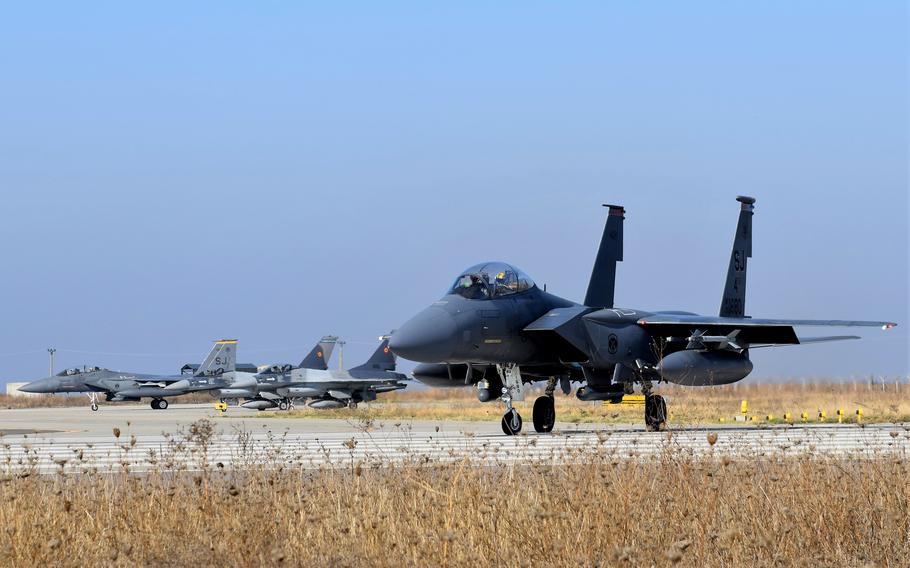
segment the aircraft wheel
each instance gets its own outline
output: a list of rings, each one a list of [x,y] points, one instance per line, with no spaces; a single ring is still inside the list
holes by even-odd
[[[645,407],[645,417],[646,429],[649,431],[662,431],[666,429],[667,409],[665,400],[662,396],[656,395],[646,396]]]
[[[159,400],[157,399],[152,399],[152,400],[150,403],[151,408],[157,410],[159,409],[159,404],[158,406]]]
[[[90,407],[93,412],[96,411],[98,411],[99,408],[98,404],[93,402]]]
[[[282,411],[284,411],[288,410],[289,406],[287,402],[283,400],[278,403],[278,409]]]
[[[164,399],[160,399],[158,405],[158,409],[162,410],[166,410],[168,407],[168,402]]]
[[[550,396],[540,396],[535,401],[533,408],[533,423],[536,432],[543,433],[547,433],[552,431],[555,424],[556,414],[554,397]]]
[[[507,435],[515,435],[521,432],[522,426],[522,419],[519,413],[515,410],[511,409],[503,416],[501,425],[503,432]]]

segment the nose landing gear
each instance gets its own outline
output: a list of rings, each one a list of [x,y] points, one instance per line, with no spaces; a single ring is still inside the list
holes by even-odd
[[[523,422],[519,413],[514,408],[510,408],[503,417],[501,424],[503,432],[507,435],[515,435],[521,432]]]
[[[506,412],[503,417],[502,422],[502,430],[507,435],[514,435],[520,433],[522,426],[522,420],[520,414],[513,408],[512,403],[513,399],[517,401],[524,400],[523,383],[518,365],[511,364],[509,365],[497,365],[497,370],[503,382],[502,395],[501,399],[506,407]]]

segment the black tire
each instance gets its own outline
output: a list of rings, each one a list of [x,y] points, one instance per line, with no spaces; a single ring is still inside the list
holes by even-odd
[[[283,400],[278,403],[278,409],[282,411],[284,411],[288,410],[288,403]]]
[[[656,395],[651,395],[646,398],[645,405],[645,417],[646,429],[649,431],[662,431],[666,429],[667,412],[667,408],[665,400],[662,396]]]
[[[91,409],[93,412],[98,411],[99,407],[97,403],[92,403],[91,405]]]
[[[522,419],[520,415],[516,410],[512,409],[506,413],[503,417],[501,424],[503,432],[507,435],[515,435],[521,432],[522,426]]]
[[[552,431],[555,424],[556,416],[554,396],[540,396],[535,401],[532,415],[535,431],[541,433],[548,433]]]
[[[156,410],[160,409],[159,408],[158,402],[159,403],[158,399],[152,399],[151,403],[150,404],[151,408]]]
[[[158,409],[161,410],[166,410],[168,407],[168,402],[164,399],[160,399],[158,405]]]

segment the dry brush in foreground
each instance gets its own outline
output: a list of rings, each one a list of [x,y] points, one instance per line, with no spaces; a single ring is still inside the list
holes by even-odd
[[[199,472],[31,475],[10,473],[0,478],[0,564],[13,566],[54,565],[185,565],[476,566],[636,566],[909,565],[910,547],[910,458],[850,459],[771,457],[732,459],[721,455],[697,458],[669,450],[657,460],[620,460],[603,453],[579,462],[544,465],[480,467],[469,462],[446,465],[418,461],[372,468],[355,463],[341,470],[284,469],[277,463],[229,472],[212,463]],[[205,452],[205,438],[190,442],[184,451]]]

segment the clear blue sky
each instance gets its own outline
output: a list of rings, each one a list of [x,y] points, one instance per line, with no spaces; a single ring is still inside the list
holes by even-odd
[[[860,342],[756,352],[756,377],[817,377],[908,373],[908,14],[905,2],[715,3],[500,2],[496,3],[367,2],[11,3],[0,9],[0,259],[0,381],[33,378],[45,374],[48,346],[58,347],[58,367],[88,364],[161,373],[202,357],[214,338],[238,337],[243,361],[297,361],[320,335],[333,332],[349,339],[348,363],[366,358],[374,340],[441,295],[459,270],[487,258],[511,261],[560,296],[582,299],[605,217],[601,202],[622,203],[629,210],[616,301],[635,308],[717,312],[737,212],[736,193],[758,197],[747,312],[762,317],[894,319],[902,326],[889,333],[873,330]]]

